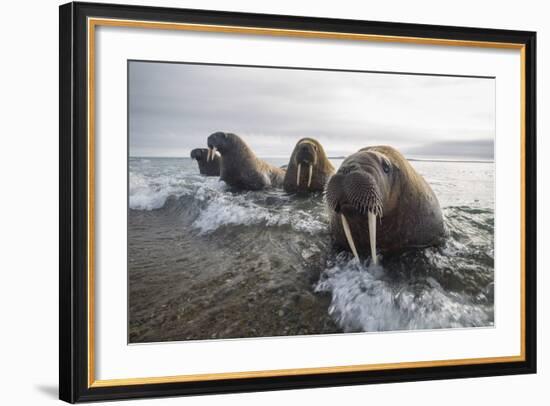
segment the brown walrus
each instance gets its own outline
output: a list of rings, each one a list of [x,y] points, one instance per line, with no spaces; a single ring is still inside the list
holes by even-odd
[[[200,174],[208,176],[220,176],[220,158],[216,153],[211,159],[209,151],[207,148],[196,148],[191,151],[190,156],[191,158],[196,160],[198,164]]]
[[[212,133],[208,138],[207,143],[212,155],[219,151],[221,156],[220,161],[220,179],[226,182],[229,186],[244,190],[258,190],[271,187],[281,187],[284,179],[285,170],[274,166],[256,157],[254,153],[242,139],[236,134],[221,132]]]
[[[334,173],[335,169],[328,159],[322,146],[318,141],[312,138],[302,138],[296,145],[293,151],[287,168],[283,186],[286,192],[306,192],[323,191],[328,180]]]
[[[326,190],[326,203],[330,216],[330,228],[336,245],[351,250],[356,258],[361,254],[371,254],[373,263],[377,264],[377,247],[384,252],[394,252],[409,248],[434,245],[442,241],[445,234],[444,222],[439,203],[432,189],[424,179],[397,150],[388,146],[375,146],[362,149],[346,158],[337,172],[328,182]]]

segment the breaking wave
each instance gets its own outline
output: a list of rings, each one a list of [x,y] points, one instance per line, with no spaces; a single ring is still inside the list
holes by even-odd
[[[189,223],[202,233],[211,233],[224,226],[250,225],[281,226],[290,225],[294,230],[313,234],[326,229],[327,220],[323,209],[311,210],[300,209],[301,200],[294,204],[292,198],[280,191],[240,192],[233,191],[215,177],[206,177],[198,175],[182,177],[171,175],[160,174],[148,177],[138,173],[130,175],[129,190],[129,208],[133,210],[143,210],[147,211],[165,209],[172,200],[186,207],[184,213],[194,213],[195,217],[191,219],[182,219],[185,224]],[[321,196],[317,195],[314,199],[321,201]],[[191,206],[195,206],[199,210],[190,210]]]
[[[315,288],[317,292],[328,292],[333,297],[328,311],[345,332],[405,330],[493,326],[492,283],[488,282],[483,290],[472,297],[464,292],[450,290],[440,283],[435,275],[417,275],[411,278],[410,273],[394,269],[394,264],[380,265],[359,264],[347,254],[340,254],[323,272],[319,281]],[[425,259],[431,256],[424,251]]]

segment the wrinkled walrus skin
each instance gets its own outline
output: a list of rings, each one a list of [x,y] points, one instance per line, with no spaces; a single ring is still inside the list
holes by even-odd
[[[196,148],[191,151],[190,156],[191,158],[196,160],[198,164],[200,174],[208,176],[220,176],[220,157],[216,154],[212,159],[208,160],[208,148]]]
[[[287,168],[283,186],[285,191],[291,193],[307,193],[323,191],[329,178],[334,174],[335,170],[333,166],[328,159],[322,145],[316,140],[312,138],[302,138],[296,145],[292,153]]]
[[[329,180],[326,190],[326,204],[330,219],[330,228],[335,244],[339,247],[354,252],[355,256],[370,254],[376,264],[376,251],[389,252],[396,252],[411,248],[425,247],[441,243],[445,236],[444,221],[438,200],[430,186],[400,152],[390,146],[375,146],[362,149],[346,158],[335,175]],[[374,238],[370,238],[371,231]]]
[[[220,178],[230,186],[242,190],[259,190],[267,188],[278,188],[282,187],[285,173],[285,170],[274,166],[256,157],[254,153],[242,139],[236,134],[221,132],[217,132],[210,135],[207,141],[208,147],[214,155],[216,151],[220,153]]]

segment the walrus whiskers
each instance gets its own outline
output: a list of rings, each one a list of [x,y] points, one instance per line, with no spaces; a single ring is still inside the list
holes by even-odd
[[[299,163],[297,167],[297,179],[296,184],[297,182],[297,188],[300,184],[300,180],[301,168],[301,163]]]
[[[341,215],[342,224],[344,231],[345,235],[349,245],[357,261],[359,261],[359,257],[354,243],[350,228],[346,218],[342,213]]]
[[[370,211],[368,213],[368,222],[369,234],[371,254],[372,258],[373,264],[377,264],[376,241],[376,219],[377,215]]]
[[[309,188],[311,186],[312,176],[313,166],[311,163],[309,166],[309,174],[307,187]]]

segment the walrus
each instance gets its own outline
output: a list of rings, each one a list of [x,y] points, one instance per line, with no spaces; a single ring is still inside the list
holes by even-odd
[[[220,162],[220,179],[226,182],[229,186],[244,190],[258,190],[266,188],[282,186],[285,174],[285,170],[274,166],[256,157],[254,153],[242,139],[237,135],[232,133],[216,132],[209,136],[207,142],[211,157],[217,152],[221,155]]]
[[[296,145],[293,151],[287,168],[283,186],[286,192],[306,192],[323,191],[329,178],[334,174],[335,170],[333,166],[328,159],[322,146],[318,141],[312,138],[302,138]]]
[[[196,160],[198,164],[200,174],[208,176],[220,176],[220,162],[219,155],[215,154],[212,159],[210,156],[210,151],[206,148],[196,148],[191,151],[190,156],[191,158]]]
[[[342,248],[351,250],[357,260],[360,254],[371,254],[372,263],[377,264],[377,249],[384,252],[396,252],[410,248],[425,247],[440,243],[445,235],[444,221],[438,200],[431,188],[421,175],[417,173],[403,155],[390,146],[374,146],[361,149],[345,159],[335,175],[327,183],[325,199],[330,221],[330,228],[335,244]]]

